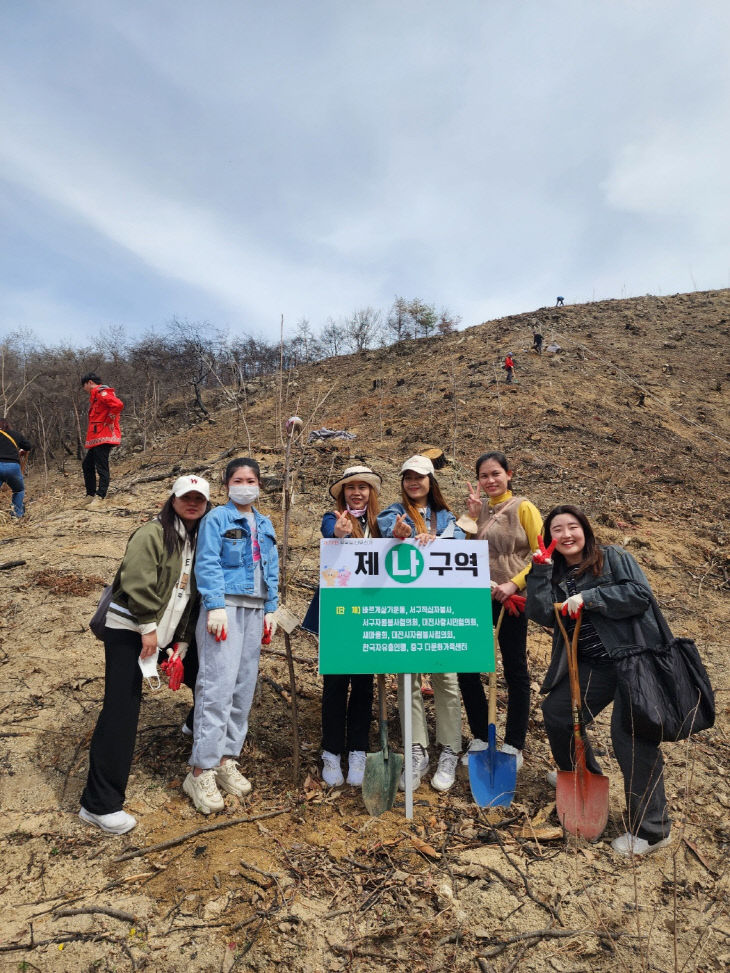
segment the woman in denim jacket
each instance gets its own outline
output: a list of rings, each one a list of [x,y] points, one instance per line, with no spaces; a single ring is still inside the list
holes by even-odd
[[[535,551],[531,573],[526,576],[527,590],[526,614],[541,625],[554,626],[552,656],[541,691],[548,694],[543,703],[544,724],[554,758],[560,770],[573,771],[571,698],[565,648],[554,614],[553,603],[561,603],[568,618],[569,635],[574,630],[576,617],[582,616],[578,642],[579,675],[584,723],[589,723],[612,702],[611,736],[614,752],[624,778],[628,831],[612,842],[613,849],[624,856],[647,854],[669,844],[671,827],[664,790],[662,753],[658,745],[627,732],[622,699],[618,692],[615,662],[622,649],[635,643],[634,622],[638,623],[647,646],[660,645],[661,637],[651,607],[651,589],[643,572],[630,553],[615,545],[599,546],[585,513],[573,504],[554,507],[544,522],[543,535],[556,544],[551,560],[548,552]],[[590,744],[586,739],[586,762],[589,772],[602,773]],[[552,771],[547,778],[554,784],[557,776]]]
[[[261,641],[264,627],[275,630],[274,612],[278,603],[278,555],[273,524],[252,505],[259,495],[260,469],[255,459],[241,458],[229,462],[224,477],[230,501],[210,512],[201,523],[195,572],[202,605],[196,629],[199,663],[195,692],[195,710],[191,767],[182,787],[203,814],[224,809],[224,801],[219,789],[243,797],[251,791],[251,784],[236,767],[248,731],[248,718],[257,681]]]
[[[404,462],[401,471],[401,502],[392,504],[377,517],[382,537],[415,538],[419,544],[426,544],[436,536],[461,540],[467,535],[456,524],[456,517],[450,510],[441,492],[435,477],[433,464],[429,458],[416,454]],[[440,791],[448,791],[454,783],[458,756],[461,750],[461,701],[456,673],[432,673],[432,680],[436,717],[436,738],[442,748],[437,769],[431,780],[432,787]],[[413,789],[417,788],[429,766],[428,733],[421,690],[422,674],[418,674],[417,685],[411,695],[413,730]],[[402,674],[398,681],[398,696],[401,721],[403,726],[406,701]],[[405,790],[405,771],[400,780],[401,789]]]

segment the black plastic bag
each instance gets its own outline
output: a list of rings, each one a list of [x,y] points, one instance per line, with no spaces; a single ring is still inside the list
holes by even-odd
[[[634,735],[656,743],[678,741],[715,724],[715,701],[711,684],[694,641],[688,638],[673,638],[667,623],[653,598],[652,606],[665,644],[657,648],[647,648],[638,624],[634,625],[637,644],[617,659],[618,689],[624,703],[625,729]]]

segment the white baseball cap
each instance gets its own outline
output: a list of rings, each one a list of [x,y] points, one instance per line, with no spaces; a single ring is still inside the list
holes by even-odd
[[[203,495],[207,501],[210,499],[210,487],[207,480],[196,475],[186,475],[178,478],[173,485],[171,490],[171,494],[178,498],[190,492],[197,492]]]
[[[429,458],[419,454],[416,454],[405,461],[402,466],[400,472],[402,476],[408,471],[412,471],[422,475],[434,475],[434,467],[432,462]]]

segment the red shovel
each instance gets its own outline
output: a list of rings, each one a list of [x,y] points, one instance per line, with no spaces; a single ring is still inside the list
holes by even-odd
[[[554,605],[557,621],[565,640],[570,683],[575,755],[575,771],[557,771],[556,806],[558,817],[565,831],[582,837],[591,842],[597,841],[606,827],[609,807],[609,779],[605,775],[589,772],[586,766],[585,747],[585,731],[581,714],[582,708],[578,669],[577,648],[581,619],[580,613],[576,620],[572,641],[569,637],[560,616],[560,603]]]

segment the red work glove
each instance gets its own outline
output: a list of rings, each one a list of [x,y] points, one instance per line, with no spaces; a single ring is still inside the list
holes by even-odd
[[[554,538],[548,547],[545,547],[542,535],[538,535],[538,541],[539,549],[532,554],[533,563],[542,564],[551,564],[552,562],[551,556],[556,546],[556,541]]]
[[[270,626],[264,623],[261,645],[270,645],[272,638],[272,634]]]
[[[518,594],[513,594],[503,601],[504,606],[509,614],[515,617],[524,612],[526,603],[526,597]]]
[[[177,656],[173,656],[161,664],[160,668],[166,674],[168,681],[168,685],[171,690],[176,691],[179,689],[182,683],[184,672],[182,660]]]
[[[571,595],[563,604],[561,608],[561,613],[565,616],[569,614],[571,618],[577,618],[584,606],[583,597],[580,593],[575,595]]]

